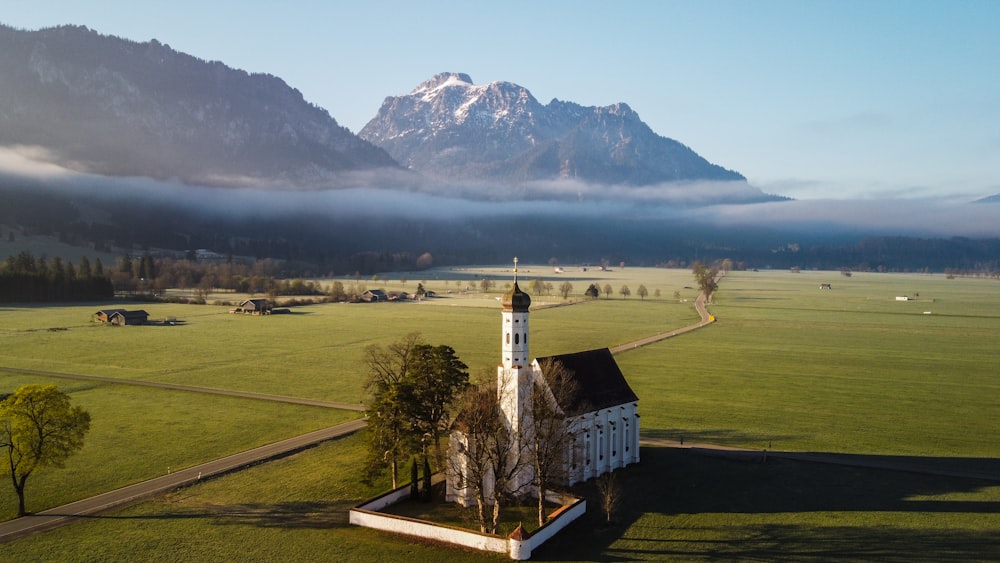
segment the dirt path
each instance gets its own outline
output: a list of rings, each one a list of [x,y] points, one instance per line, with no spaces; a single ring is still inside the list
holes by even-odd
[[[706,326],[715,322],[714,317],[709,314],[706,307],[706,300],[704,292],[699,294],[695,302],[695,308],[700,317],[700,321],[694,324],[676,329],[631,342],[615,346],[610,348],[611,354],[616,354],[648,345],[686,333]]]

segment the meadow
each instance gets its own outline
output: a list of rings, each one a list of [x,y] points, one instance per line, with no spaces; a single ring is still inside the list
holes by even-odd
[[[620,365],[641,400],[643,436],[795,451],[848,452],[996,472],[1000,446],[997,368],[1000,364],[1000,291],[995,280],[922,275],[854,274],[850,279],[831,272],[734,272],[723,278],[710,310],[720,321],[705,329],[617,356]],[[0,366],[167,382],[355,403],[362,401],[363,347],[419,330],[428,342],[452,345],[477,379],[495,370],[503,268],[409,274],[411,282],[381,281],[388,288],[415,289],[415,276],[444,297],[419,303],[333,304],[296,307],[293,314],[254,318],[227,314],[228,307],[163,304],[127,305],[149,311],[152,318],[177,317],[178,326],[113,328],[92,324],[89,316],[104,305],[0,308]],[[997,528],[997,486],[884,472],[826,468],[785,461],[751,465],[699,457],[664,448],[645,448],[635,481],[669,488],[634,504],[616,526],[597,532],[577,526],[574,543],[537,555],[543,559],[751,557],[780,553],[790,540],[804,559],[816,556],[806,546],[846,535],[836,548],[859,557],[886,556],[861,547],[881,525],[895,550],[908,538],[931,537],[942,546],[972,538],[971,553],[996,552],[997,545],[980,537],[983,529]],[[359,484],[361,436],[353,436],[90,521],[5,545],[5,553],[48,553],[47,559],[165,559],[170,550],[199,559],[227,559],[249,546],[263,560],[272,559],[268,537],[280,543],[293,559],[338,560],[385,552],[416,560],[480,558],[347,527],[345,508],[386,486]],[[29,510],[47,506],[298,433],[334,424],[358,413],[191,393],[0,372],[3,390],[28,382],[56,382],[95,417],[85,449],[62,470],[33,477],[28,490]],[[613,345],[694,322],[692,277],[689,271],[629,268],[613,272],[575,271],[542,277],[556,285],[570,278],[578,304],[563,307],[559,296],[533,298],[532,353],[539,356]],[[845,491],[861,476],[873,491],[901,481],[918,481],[866,503]],[[493,294],[459,293],[459,281],[494,275],[499,287]],[[583,303],[581,293],[592,280],[615,287],[613,298]],[[92,548],[94,556],[71,556],[59,547],[78,543]],[[0,508],[10,517],[14,492],[0,488]],[[641,300],[634,294],[640,282],[661,298]],[[627,282],[633,296],[623,300],[616,290]],[[827,491],[830,483],[844,483],[845,490]],[[799,478],[793,493],[782,486]]]

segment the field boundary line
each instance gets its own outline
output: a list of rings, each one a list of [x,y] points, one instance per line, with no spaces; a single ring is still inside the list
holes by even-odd
[[[361,404],[352,404],[266,394],[201,387],[141,380],[74,374],[19,368],[4,366],[0,366],[0,371],[69,379],[93,381],[158,388],[171,390],[202,393],[294,404],[362,412],[366,408]]]

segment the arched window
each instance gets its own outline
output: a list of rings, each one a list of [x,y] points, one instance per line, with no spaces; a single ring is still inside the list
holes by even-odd
[[[506,336],[506,343],[509,344],[510,344],[511,340],[510,335],[510,333],[507,333]]]
[[[514,342],[515,344],[519,344],[519,333],[515,333],[514,336]]]

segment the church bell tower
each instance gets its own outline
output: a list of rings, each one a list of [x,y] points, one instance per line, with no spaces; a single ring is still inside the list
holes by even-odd
[[[517,276],[517,258],[514,257],[514,281],[512,290],[504,294],[501,301],[503,309],[502,316],[502,364],[505,368],[524,367],[529,366],[528,327],[529,311],[531,300],[529,295],[521,291],[518,285]]]
[[[514,257],[514,279],[513,288],[502,296],[501,356],[502,362],[498,369],[498,391],[502,409],[509,427],[514,430],[519,429],[530,412],[529,405],[533,371],[529,355],[529,310],[531,302],[530,296],[519,288],[517,277],[517,258]]]

